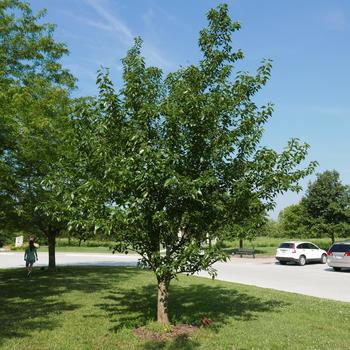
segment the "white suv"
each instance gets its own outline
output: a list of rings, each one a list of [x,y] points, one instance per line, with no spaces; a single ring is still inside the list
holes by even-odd
[[[324,264],[327,262],[327,253],[323,250],[318,247],[314,244],[309,242],[295,241],[290,241],[281,243],[276,252],[276,259],[283,265],[289,262],[295,262],[302,266],[309,262],[320,262]]]

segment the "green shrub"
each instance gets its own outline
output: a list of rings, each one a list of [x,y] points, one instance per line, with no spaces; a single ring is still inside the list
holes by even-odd
[[[71,238],[70,240],[67,238],[59,238],[57,239],[56,240],[56,246],[59,247],[67,247],[69,246],[74,247],[78,247],[80,241],[80,246],[83,247],[113,247],[115,243],[115,242],[111,241],[97,240],[90,240],[82,241],[84,240],[79,241],[79,239],[75,238]]]
[[[24,251],[28,246],[28,244],[23,244],[23,245],[19,247],[15,247],[14,245],[10,245],[10,249],[13,251]]]

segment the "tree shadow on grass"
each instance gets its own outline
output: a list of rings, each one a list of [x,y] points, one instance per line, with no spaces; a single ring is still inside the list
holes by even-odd
[[[244,321],[254,320],[259,317],[259,313],[268,312],[278,312],[286,303],[276,300],[268,300],[259,298],[246,293],[243,293],[231,288],[227,288],[220,286],[209,286],[206,284],[195,284],[186,288],[176,287],[174,291],[170,296],[170,310],[172,319],[176,322],[195,324],[199,325],[201,318],[206,317],[212,321],[214,327],[219,327],[225,324],[231,320]]]
[[[55,316],[75,310],[82,306],[78,303],[70,302],[65,299],[64,294],[74,291],[78,291],[84,293],[93,293],[102,289],[110,288],[110,281],[111,277],[116,278],[119,280],[130,278],[130,274],[137,273],[137,269],[117,268],[95,268],[87,267],[73,268],[61,268],[55,273],[39,270],[34,271],[32,278],[28,279],[24,270],[0,270],[0,346],[6,339],[24,337],[30,336],[31,332],[37,330],[53,330],[59,326],[59,322]]]
[[[220,285],[214,282],[212,286],[208,283],[198,283],[182,286],[176,284],[170,286],[169,303],[169,312],[172,324],[190,324],[200,326],[204,316],[212,322],[211,329],[215,330],[233,321],[246,321],[253,320],[259,317],[259,313],[279,312],[287,303],[276,300],[264,298],[264,299]],[[148,285],[138,289],[113,291],[108,296],[104,297],[105,303],[97,305],[107,313],[114,325],[111,330],[116,331],[124,327],[140,327],[155,319],[156,311],[157,292],[156,285]],[[178,337],[167,342],[167,349],[194,349],[199,345],[191,339],[186,337]],[[144,344],[145,349],[164,349],[166,342],[151,340]]]
[[[282,307],[286,305],[284,302],[273,300],[264,300],[248,294],[239,292],[237,290],[220,286],[211,286],[207,284],[193,284],[185,287],[181,287],[177,285],[170,287],[169,304],[169,311],[172,323],[177,324],[181,323],[199,325],[202,318],[207,317],[212,321],[214,326],[224,325],[228,319],[241,320],[246,321],[256,319],[261,312],[276,312]],[[114,331],[126,326],[131,326],[136,327],[144,325],[149,321],[154,320],[156,313],[156,301],[157,297],[155,285],[148,285],[138,289],[121,290],[117,293],[111,290],[111,294],[105,297],[106,303],[97,305],[107,312],[114,321],[115,324]]]

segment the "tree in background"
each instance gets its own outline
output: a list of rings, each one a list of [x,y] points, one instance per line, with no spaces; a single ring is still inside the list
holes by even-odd
[[[55,268],[55,238],[63,226],[57,219],[56,213],[46,214],[39,207],[53,201],[59,201],[58,196],[53,196],[42,184],[43,179],[54,169],[58,155],[62,153],[61,142],[63,136],[69,129],[68,115],[70,107],[69,91],[74,87],[75,80],[67,70],[63,69],[59,61],[68,51],[64,44],[55,42],[53,36],[54,26],[46,23],[41,24],[45,11],[34,14],[27,3],[17,0],[8,0],[0,2],[0,124],[0,225],[19,230],[24,229],[31,233],[40,232],[45,234],[49,243],[49,267]]]
[[[263,228],[261,236],[274,237],[284,237],[282,233],[281,232],[279,222],[272,219],[268,218]]]
[[[226,240],[238,239],[239,243],[239,248],[243,248],[243,243],[245,239],[251,242],[258,236],[261,235],[267,222],[266,214],[267,208],[266,203],[262,203],[262,201],[255,197],[253,192],[244,199],[241,199],[240,205],[235,205],[228,209],[228,215],[227,220],[228,224],[225,230],[225,234],[224,236]]]
[[[313,182],[309,183],[306,193],[301,202],[301,204],[305,209],[306,215],[309,222],[308,225],[316,234],[329,236],[333,243],[335,240],[335,235],[343,236],[349,236],[350,232],[350,187],[341,183],[339,173],[334,170],[328,170],[324,172],[317,174],[317,179]]]
[[[278,224],[281,235],[281,237],[298,238],[304,238],[310,236],[310,230],[308,229],[307,222],[308,222],[305,207],[300,203],[288,206],[279,213],[278,220]]]
[[[269,104],[258,109],[252,98],[270,79],[271,61],[264,61],[253,76],[245,72],[233,73],[235,61],[243,58],[243,53],[232,49],[232,35],[241,25],[230,20],[226,4],[208,12],[209,26],[200,32],[199,44],[203,57],[199,64],[181,68],[164,79],[161,69],[146,66],[141,53],[141,40],[137,39],[123,61],[124,87],[116,93],[107,71],[98,74],[99,96],[75,118],[75,137],[69,141],[69,149],[73,151],[63,157],[57,173],[48,182],[64,199],[66,206],[71,212],[70,227],[89,228],[93,223],[95,231],[112,235],[119,243],[116,249],[123,252],[131,248],[142,256],[141,262],[155,273],[158,286],[157,320],[168,324],[168,296],[170,281],[180,273],[192,274],[206,268],[212,273],[211,265],[216,261],[225,259],[223,252],[215,245],[206,245],[207,239],[217,238],[223,226],[239,223],[253,212],[254,206],[271,208],[276,194],[290,189],[299,190],[298,181],[314,169],[314,162],[302,170],[297,166],[306,158],[308,146],[292,139],[281,154],[260,145],[263,128],[274,108]]]

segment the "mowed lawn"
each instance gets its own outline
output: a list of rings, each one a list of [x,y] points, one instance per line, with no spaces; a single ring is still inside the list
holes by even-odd
[[[269,349],[303,349],[348,349],[350,329],[350,304],[325,300],[288,293],[195,277],[182,276],[171,284],[170,305],[171,320],[173,324],[189,323],[199,325],[202,318],[207,316],[212,322],[211,327],[205,328],[201,327],[190,337],[180,336],[167,340],[138,339],[132,330],[136,327],[146,325],[154,329],[154,319],[156,312],[156,292],[155,279],[151,272],[134,268],[116,267],[64,267],[54,274],[36,269],[31,279],[26,279],[24,270],[0,270],[0,349],[38,349],[43,350],[66,349],[170,349],[174,350],[207,349]]]

